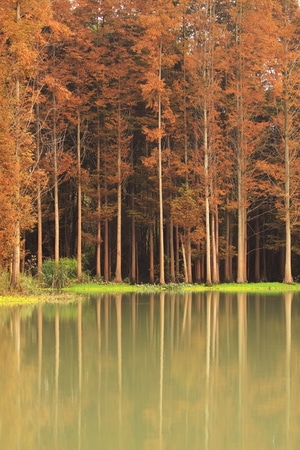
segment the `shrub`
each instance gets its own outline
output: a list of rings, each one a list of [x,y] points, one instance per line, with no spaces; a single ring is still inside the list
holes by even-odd
[[[73,258],[61,258],[58,263],[51,259],[46,260],[43,264],[42,269],[42,280],[45,286],[59,289],[64,287],[71,283],[69,281],[76,279],[77,275],[77,260]]]

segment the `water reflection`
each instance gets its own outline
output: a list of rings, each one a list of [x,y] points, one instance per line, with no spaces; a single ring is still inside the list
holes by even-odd
[[[33,307],[1,308],[0,313],[0,359],[2,366],[0,373],[0,448],[19,449],[92,449],[96,448],[132,450],[165,449],[249,450],[255,448],[296,450],[300,437],[299,424],[300,408],[297,396],[299,373],[299,321],[300,303],[298,294],[287,293],[281,296],[211,294],[161,294],[125,296],[117,295],[91,298],[69,305],[48,305]]]
[[[285,309],[286,331],[286,372],[285,376],[286,380],[286,448],[289,448],[290,422],[291,404],[291,332],[292,334],[291,325],[291,316],[293,295],[290,293],[288,293],[285,298]]]

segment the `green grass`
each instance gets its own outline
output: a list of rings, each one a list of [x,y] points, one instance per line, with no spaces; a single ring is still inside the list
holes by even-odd
[[[276,282],[269,283],[267,282],[261,282],[259,283],[244,283],[240,284],[236,283],[232,283],[215,285],[210,287],[205,287],[206,291],[233,292],[237,292],[260,293],[266,293],[270,292],[274,293],[291,292],[291,291],[296,292],[300,292],[300,283],[291,284],[287,284]],[[193,290],[192,286],[187,290]]]
[[[48,303],[67,303],[77,301],[81,298],[77,295],[75,295],[71,292],[69,293],[56,289],[50,289],[41,286],[40,282],[36,278],[22,274],[20,281],[20,287],[16,290],[10,290],[9,277],[7,273],[2,273],[0,276],[0,306],[30,305]]]
[[[109,283],[101,283],[75,284],[63,290],[68,292],[92,294],[95,293],[129,293],[138,292],[142,293],[153,292],[207,292],[215,291],[222,292],[235,292],[264,293],[272,292],[273,293],[277,293],[295,291],[300,291],[300,283],[290,284],[276,282],[272,283],[246,283],[242,284],[232,283],[208,286],[201,284],[183,284],[149,285],[136,285]]]
[[[94,282],[94,283],[74,284],[61,290],[37,289],[25,289],[20,292],[10,292],[0,291],[0,306],[28,305],[42,303],[66,303],[80,300],[79,294],[103,294],[148,293],[171,292],[185,293],[186,292],[216,292],[233,293],[237,292],[256,293],[272,294],[288,292],[300,292],[300,283],[290,284],[292,285],[277,282],[269,283],[248,283],[242,284],[232,283],[207,286],[203,284],[184,284],[184,283],[160,285],[152,285],[148,284],[132,285],[124,283],[119,284],[106,282],[101,283]]]
[[[0,295],[0,306],[32,305],[51,303],[71,303],[76,302],[82,298],[77,295],[75,296],[70,293],[55,292],[51,293],[47,292],[39,295],[31,295],[21,294],[23,295],[18,294],[14,295],[15,294],[7,295]]]
[[[6,306],[25,305],[36,304],[43,301],[39,297],[31,296],[10,295],[1,295],[0,298],[0,306]]]
[[[97,293],[122,293],[145,292],[151,292],[159,290],[157,285],[157,287],[149,285],[133,285],[122,283],[89,283],[85,284],[75,284],[71,286],[67,287],[62,290],[65,292],[84,293],[88,294]]]

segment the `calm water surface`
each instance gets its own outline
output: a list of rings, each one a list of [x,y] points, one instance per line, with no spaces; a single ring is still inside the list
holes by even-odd
[[[178,450],[239,450],[298,449],[300,441],[300,402],[298,397],[300,373],[300,298],[297,293],[275,296],[210,294],[175,294],[89,297],[78,303],[63,305],[26,306],[0,309],[0,448],[11,450],[57,449],[102,450]]]

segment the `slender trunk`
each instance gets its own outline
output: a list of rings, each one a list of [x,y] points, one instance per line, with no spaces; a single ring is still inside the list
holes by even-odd
[[[216,206],[215,221],[215,230],[216,230],[215,234],[216,238],[215,237],[216,243],[216,282],[219,283],[220,281],[220,268],[219,249],[219,213],[218,206]]]
[[[134,285],[137,281],[137,271],[136,252],[136,226],[135,219],[134,215],[132,215],[131,222],[131,281]],[[134,207],[134,200],[132,200],[132,210]]]
[[[218,249],[218,223],[217,206],[216,208],[216,213],[212,215],[212,220],[211,218],[212,224],[212,279],[213,283],[217,284],[220,282],[219,273]]]
[[[196,247],[197,249],[197,253],[195,265],[195,280],[196,282],[200,282],[201,280],[201,263],[200,254],[201,246],[199,242],[198,242]]]
[[[209,167],[208,144],[208,114],[206,104],[206,100],[204,103],[204,113],[203,111],[204,117],[204,168],[205,190],[205,219],[206,241],[206,285],[212,285],[211,266],[211,250],[210,219],[209,189],[209,170],[208,165]]]
[[[267,273],[267,252],[265,244],[265,226],[263,223],[262,232],[262,241],[264,244],[262,250],[262,281],[267,281],[268,278]]]
[[[53,114],[54,118],[53,119],[53,162],[54,168],[53,166],[54,186],[54,218],[55,224],[54,237],[55,235],[54,242],[54,259],[57,264],[59,261],[59,252],[60,254],[59,247],[60,234],[59,225],[59,200],[58,177],[58,158],[57,139],[56,116],[56,98],[54,92],[53,101]]]
[[[186,86],[187,82],[186,75],[186,57],[187,51],[185,43],[186,43],[186,39],[185,32],[186,28],[185,17],[183,17],[184,22],[183,25],[183,46],[184,44],[183,53],[183,109],[184,131],[184,162],[185,164],[186,178],[185,180],[187,187],[189,183],[188,176],[189,171],[188,170],[188,138],[187,115],[187,97],[186,90],[187,92]]]
[[[110,268],[109,249],[109,221],[106,217],[104,225],[104,277],[105,281],[109,281],[110,279]]]
[[[43,237],[42,213],[42,206],[41,191],[41,187],[39,182],[37,190],[37,270],[38,278],[40,278],[42,273],[43,255],[43,249],[42,245]]]
[[[105,217],[104,226],[104,277],[105,281],[109,281],[111,272],[110,267],[109,243],[110,234],[109,231],[109,219]],[[107,194],[107,175],[105,172],[104,183],[104,190]],[[108,198],[106,193],[105,195],[105,208],[109,207],[108,206]]]
[[[260,227],[259,220],[258,216],[255,220],[255,252],[254,271],[254,277],[255,281],[261,281],[260,258]]]
[[[191,239],[190,235],[190,231],[188,231],[187,234],[187,266],[188,282],[191,283],[193,282],[192,275],[192,257],[191,253],[192,253]]]
[[[183,261],[184,271],[184,275],[185,283],[188,283],[188,272],[187,265],[186,254],[184,242],[184,238],[183,237],[181,241],[182,247],[182,253]]]
[[[170,222],[170,231],[169,235],[170,251],[170,282],[174,283],[175,281],[175,270],[174,251],[174,233],[173,220],[171,217]]]
[[[96,277],[100,278],[101,276],[101,195],[100,172],[100,164],[101,150],[100,143],[99,130],[98,128],[97,147],[97,232],[96,255]]]
[[[285,195],[284,199],[285,213],[285,259],[284,276],[283,283],[293,283],[293,280],[291,264],[291,228],[290,205],[290,153],[289,149],[288,128],[288,117],[287,106],[285,103],[285,136],[284,140],[285,154]]]
[[[37,273],[39,278],[41,277],[42,271],[43,256],[42,241],[43,237],[42,222],[42,211],[41,186],[38,178],[37,193]],[[39,167],[39,163],[41,155],[41,131],[40,114],[39,103],[36,107],[37,125],[36,151],[37,168]]]
[[[245,202],[245,192],[243,176],[243,169],[240,167],[238,169],[238,247],[237,270],[237,283],[242,283],[247,282],[247,274],[246,253],[247,255],[246,246],[246,222],[247,218]],[[238,166],[243,165],[240,156],[238,159]]]
[[[14,239],[12,256],[11,275],[10,284],[12,288],[18,288],[20,284],[20,242],[21,238],[20,225],[20,221],[18,216],[19,212],[20,194],[20,173],[21,169],[20,164],[20,133],[21,129],[20,122],[20,82],[18,74],[15,83],[15,101],[16,105],[15,120],[16,131],[15,142],[16,173],[16,182],[15,184],[16,194],[17,216],[15,221],[14,228]],[[16,9],[16,21],[19,21],[21,17],[20,2],[17,0]]]
[[[117,239],[116,246],[117,244],[116,259],[115,282],[120,283],[122,282],[121,264],[122,252],[121,229],[122,225],[122,184],[121,161],[122,163],[121,156],[121,106],[119,101],[118,110],[118,144],[117,167],[118,176],[117,197]]]
[[[225,266],[225,282],[232,282],[233,278],[232,271],[232,238],[230,213],[227,209],[226,212],[226,245]]]
[[[153,284],[155,279],[154,268],[154,242],[153,231],[153,227],[152,223],[149,227],[149,252],[150,260],[149,277],[149,281]]]
[[[20,233],[20,224],[19,220],[16,220],[15,224],[14,237],[14,242],[12,258],[12,266],[10,284],[11,288],[18,288],[20,284],[20,256],[21,258],[20,251],[20,242],[21,238]]]
[[[159,240],[160,244],[159,248],[160,262],[160,284],[165,284],[164,258],[164,238],[163,215],[163,208],[162,173],[162,139],[161,135],[162,131],[162,114],[161,93],[159,89],[158,98],[158,130],[159,134],[158,143],[158,170],[159,192]],[[159,82],[161,82],[162,76],[161,69],[162,71],[162,41],[160,41],[159,56]]]
[[[286,59],[288,52],[288,43],[286,37],[284,39],[284,55],[285,59],[284,64],[284,137],[284,150],[285,172],[285,184],[284,189],[285,193],[284,197],[285,219],[285,262],[283,283],[293,283],[293,280],[291,264],[291,219],[290,202],[291,194],[290,189],[291,173],[290,168],[291,161],[289,135],[289,95],[288,88],[289,80],[289,71],[288,62]],[[288,0],[284,0],[284,16],[285,26],[287,26],[289,22],[289,4]]]
[[[81,120],[80,113],[78,110],[77,136],[77,173],[78,177],[77,200],[78,204],[77,229],[77,277],[79,281],[82,276],[82,192],[81,169]]]
[[[132,283],[136,283],[138,278],[137,273],[137,251],[136,230],[136,223],[135,216],[136,215],[132,214],[131,223],[132,236],[131,239],[131,281]],[[131,210],[134,211],[135,207],[135,190],[133,185],[131,188]],[[131,166],[133,173],[134,171],[134,167],[133,152],[131,152]]]
[[[175,229],[175,268],[176,278],[178,281],[180,274],[180,266],[179,247],[179,237],[178,226],[176,226]]]
[[[247,282],[247,265],[246,260],[247,254],[246,241],[247,237],[246,228],[247,218],[246,197],[245,174],[245,157],[244,118],[243,80],[243,59],[241,45],[241,32],[243,9],[243,5],[239,3],[238,19],[236,29],[236,42],[238,54],[237,81],[237,89],[236,102],[238,130],[237,131],[237,194],[238,212],[238,246],[237,269],[237,282],[242,283]]]
[[[211,239],[210,216],[210,172],[209,168],[210,160],[210,144],[211,136],[209,136],[209,112],[211,89],[211,63],[212,65],[211,56],[212,58],[209,40],[205,39],[203,47],[203,82],[204,86],[203,111],[203,136],[204,158],[204,181],[205,185],[204,189],[205,201],[205,220],[206,242],[206,285],[212,285],[211,262]],[[206,4],[207,28],[207,35],[211,35],[210,22],[211,24],[211,9],[208,1]]]
[[[170,236],[169,223],[166,223],[164,236],[165,246],[165,254],[166,258],[165,265],[165,278],[169,280],[170,278]]]

